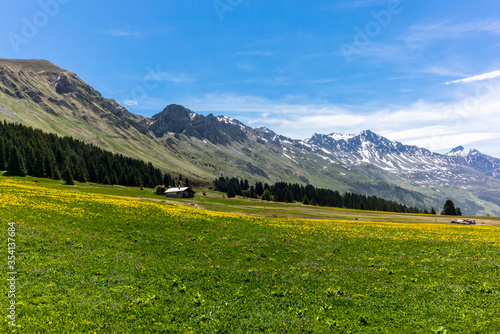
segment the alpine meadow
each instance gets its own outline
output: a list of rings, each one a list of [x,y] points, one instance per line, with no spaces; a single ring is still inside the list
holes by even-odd
[[[3,4],[0,19],[0,224],[3,281],[0,296],[0,328],[2,333],[125,333],[233,334],[240,333],[379,333],[500,334],[500,59],[497,52],[500,45],[500,1],[322,0],[315,1],[171,0],[131,1],[28,0]]]
[[[189,206],[132,198],[120,193],[111,186],[78,186],[66,190],[58,182],[41,180],[35,184],[31,179],[2,177],[0,181],[1,193],[1,213],[5,220],[16,222],[18,269],[17,332],[169,333],[302,332],[324,333],[363,332],[466,332],[491,333],[499,331],[498,302],[500,267],[498,263],[499,234],[497,226],[467,227],[444,225],[426,221],[426,216],[375,214],[356,219],[362,212],[335,211],[331,219],[273,218],[199,209]],[[213,200],[213,204],[234,210],[231,200]],[[259,203],[237,203],[251,208]],[[201,200],[193,202],[200,206],[210,204]],[[7,296],[2,294],[2,306],[7,304]],[[261,210],[279,210],[265,205]]]

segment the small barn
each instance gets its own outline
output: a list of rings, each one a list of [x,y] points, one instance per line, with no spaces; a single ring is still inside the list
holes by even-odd
[[[166,197],[177,198],[194,198],[195,193],[191,188],[187,187],[178,187],[174,188],[171,188],[167,189],[164,193]]]

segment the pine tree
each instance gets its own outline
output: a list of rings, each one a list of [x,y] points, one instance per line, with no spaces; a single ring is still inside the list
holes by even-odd
[[[74,179],[77,181],[82,183],[86,183],[87,181],[86,176],[83,169],[85,167],[80,166],[75,170]]]
[[[103,184],[107,185],[111,185],[111,182],[108,175],[106,174],[102,182]]]
[[[38,177],[42,177],[42,178],[46,176],[45,171],[45,166],[43,157],[39,154],[37,158],[35,160],[33,168],[33,176]]]
[[[88,164],[88,169],[87,167],[88,172],[88,176],[89,176],[88,180],[91,182],[98,182],[99,180],[99,173],[98,173],[96,165],[93,159],[91,158],[90,157],[90,161]],[[124,184],[127,185],[129,184]]]
[[[61,174],[58,168],[57,167],[53,169],[53,179],[56,180],[61,180]]]
[[[257,182],[255,186],[255,189],[257,196],[262,196],[264,192],[263,185],[261,182]]]
[[[113,170],[111,174],[110,179],[111,184],[117,184],[119,183],[118,176],[115,170]],[[155,185],[150,185],[150,187],[152,187]]]
[[[443,207],[442,215],[456,215],[456,209],[454,204],[453,201],[448,199],[445,203]]]
[[[58,148],[56,152],[56,163],[60,166],[62,167],[65,161],[65,156],[61,148]]]
[[[29,175],[34,175],[34,172],[36,161],[35,153],[33,148],[29,145],[25,149],[25,158],[24,162],[26,169],[26,174]]]
[[[236,195],[234,189],[235,188],[231,185],[230,185],[228,190],[227,193],[227,198],[234,198]]]
[[[163,183],[165,186],[167,188],[171,186],[172,186],[172,182],[169,174],[167,173],[165,173],[163,177]]]
[[[79,181],[80,183],[80,170],[81,169],[78,168],[74,169],[73,178],[75,181]]]
[[[46,155],[44,162],[45,170],[45,174],[47,178],[52,178],[53,176],[53,170],[51,165],[51,161],[49,157],[47,156]]]
[[[88,172],[85,166],[83,166],[85,165],[81,166],[81,172],[82,180],[80,180],[80,182],[85,183],[88,181]]]
[[[63,180],[65,181],[65,185],[74,185],[74,181],[72,173],[67,164],[65,164],[65,169],[63,173]]]
[[[9,156],[9,160],[7,166],[7,173],[12,176],[26,176],[26,170],[23,159],[17,148],[18,147],[13,146],[11,149]]]
[[[7,162],[6,158],[5,145],[3,138],[0,138],[0,171],[2,171],[6,169]]]
[[[463,215],[460,208],[458,206],[456,209],[456,215],[458,216],[462,216]]]
[[[151,175],[145,174],[142,179],[142,186],[146,187],[150,187],[150,188],[154,187],[154,184],[150,176]]]
[[[304,197],[302,203],[305,205],[309,205],[310,203],[308,198],[307,195],[304,195]]]
[[[433,215],[436,215],[437,214],[433,206],[431,209],[431,212],[429,212]]]
[[[109,171],[105,168],[104,164],[101,163],[99,166],[99,178],[98,182],[101,183],[106,184],[110,184],[110,178],[108,172]],[[107,178],[107,182],[106,180]]]
[[[119,184],[122,185],[127,185],[127,181],[125,173],[124,174],[123,170],[119,177]]]
[[[126,177],[127,179],[127,186],[137,186],[137,182],[135,176],[132,172],[129,172]]]
[[[257,194],[254,186],[252,185],[250,188],[249,193],[249,197],[252,198],[257,198]]]
[[[294,199],[292,194],[288,188],[287,188],[285,192],[285,201],[286,203],[290,203],[294,202]]]

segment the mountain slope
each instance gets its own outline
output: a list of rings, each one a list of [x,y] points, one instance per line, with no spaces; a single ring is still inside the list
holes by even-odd
[[[462,146],[458,146],[445,155],[451,157],[458,163],[469,166],[487,175],[495,178],[500,180],[500,159],[495,158],[484,154],[476,150],[466,149]]]
[[[18,122],[53,133],[75,137],[97,145],[108,150],[144,160],[153,162],[156,166],[172,171],[181,172],[188,169],[199,178],[210,178],[213,174],[207,173],[204,169],[190,163],[186,159],[177,157],[165,144],[159,143],[144,125],[148,119],[129,112],[113,100],[103,98],[100,94],[73,73],[62,69],[46,61],[40,60],[2,60],[0,62],[0,115],[4,119]]]
[[[229,117],[198,114],[180,105],[170,105],[152,118],[132,114],[113,100],[106,99],[72,72],[64,70],[46,61],[34,60],[0,60],[0,117],[9,121],[15,121],[61,135],[67,135],[81,139],[117,153],[151,162],[161,168],[193,178],[210,181],[219,176],[233,176],[266,182],[283,181],[297,183],[310,183],[318,187],[375,195],[422,208],[434,206],[438,211],[446,198],[450,198],[468,214],[492,212],[500,215],[498,196],[500,188],[498,164],[493,158],[478,154],[469,155],[467,159],[460,155],[440,155],[421,148],[390,141],[370,131],[365,131],[356,135],[316,135],[304,141],[293,140],[265,128],[253,128]]]

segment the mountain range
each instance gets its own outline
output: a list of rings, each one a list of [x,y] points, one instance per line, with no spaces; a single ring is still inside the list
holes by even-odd
[[[156,166],[172,173],[179,173],[192,179],[208,182],[223,175],[270,183],[280,181],[313,185],[317,187],[375,195],[416,207],[439,210],[446,199],[451,199],[468,215],[500,214],[500,160],[477,151],[458,147],[447,154],[438,154],[425,149],[392,141],[368,130],[352,135],[336,134],[316,134],[305,140],[296,140],[278,134],[267,128],[250,127],[230,117],[198,114],[180,105],[172,104],[151,118],[135,115],[112,99],[107,99],[73,73],[44,60],[18,60],[0,59],[0,119],[20,123],[64,136],[71,136],[124,155],[152,162]]]

